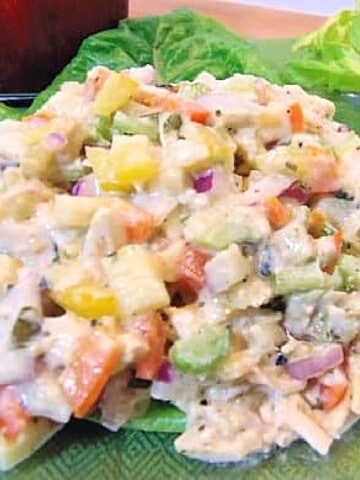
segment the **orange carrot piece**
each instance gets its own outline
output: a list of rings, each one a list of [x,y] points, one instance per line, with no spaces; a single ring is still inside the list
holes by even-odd
[[[290,221],[291,217],[291,209],[283,202],[276,197],[274,197],[265,201],[265,208],[267,217],[271,225],[274,229],[278,229],[283,227]]]
[[[343,384],[336,384],[332,385],[321,385],[321,401],[323,410],[327,412],[332,410],[334,408],[341,402],[344,397],[347,390],[347,385]]]
[[[165,355],[166,329],[162,318],[159,313],[155,313],[148,315],[144,315],[137,317],[134,321],[134,330],[146,339],[149,345],[149,350],[147,354],[137,361],[136,366],[136,377],[149,380],[153,380],[157,375],[161,367]]]
[[[59,380],[60,385],[65,397],[73,409],[75,417],[82,418],[86,416],[95,405],[101,394],[103,389],[114,371],[119,361],[121,353],[119,345],[114,339],[104,333],[97,331],[83,337],[79,339],[71,360],[70,362],[60,375]]]
[[[295,103],[289,106],[288,112],[291,128],[292,133],[300,133],[305,131],[305,121],[303,111],[301,106],[299,103]]]
[[[0,392],[0,427],[2,433],[7,440],[15,440],[26,428],[31,418],[30,416],[23,407],[20,400],[15,392],[6,387],[1,387]]]

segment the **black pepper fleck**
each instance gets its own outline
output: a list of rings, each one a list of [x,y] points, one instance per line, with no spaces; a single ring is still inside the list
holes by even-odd
[[[275,365],[278,366],[283,366],[287,364],[288,360],[286,356],[281,352],[277,355],[275,362]]]

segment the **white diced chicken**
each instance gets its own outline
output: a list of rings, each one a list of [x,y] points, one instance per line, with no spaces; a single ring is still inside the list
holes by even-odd
[[[278,402],[275,408],[275,417],[277,422],[288,427],[304,440],[315,450],[322,455],[326,455],[327,454],[332,443],[333,439],[320,425],[316,420],[308,405],[297,393],[284,398]]]
[[[235,284],[240,282],[248,277],[252,270],[252,266],[250,262],[241,252],[239,248],[236,244],[232,244],[225,250],[218,253],[207,262],[205,266],[206,285],[213,293],[219,293],[227,290]]]

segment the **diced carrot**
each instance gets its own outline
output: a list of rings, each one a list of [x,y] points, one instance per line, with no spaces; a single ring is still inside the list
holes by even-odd
[[[41,123],[45,123],[51,120],[54,116],[51,112],[47,112],[45,111],[43,112],[38,112],[32,115],[22,117],[22,122]]]
[[[185,109],[189,115],[191,120],[198,123],[205,124],[209,121],[210,116],[210,112],[203,107],[202,107],[194,102],[193,104],[187,106]]]
[[[78,340],[76,347],[70,362],[60,375],[59,380],[60,385],[65,397],[71,406],[73,410],[75,417],[82,418],[86,416],[95,405],[101,394],[103,389],[114,371],[119,361],[121,353],[119,345],[114,339],[104,333],[97,331],[83,337]]]
[[[332,410],[334,408],[341,402],[344,397],[347,390],[347,385],[345,384],[323,385],[322,383],[321,388],[320,398],[321,396],[321,402],[323,410],[327,412]]]
[[[166,338],[166,329],[160,313],[152,313],[154,314],[138,316],[134,320],[134,330],[146,339],[149,345],[149,350],[146,355],[136,362],[136,377],[151,380],[156,378],[164,359]]]
[[[333,236],[335,251],[339,257],[342,251],[343,240],[343,236],[341,231],[336,231]]]
[[[31,418],[30,416],[23,407],[20,400],[15,392],[6,387],[1,387],[0,392],[0,427],[2,433],[7,440],[15,440],[26,428]]]
[[[267,217],[271,225],[275,230],[281,228],[287,224],[291,218],[291,209],[283,202],[276,197],[274,197],[265,201],[265,208]]]
[[[309,234],[313,236],[314,238],[318,238],[322,236],[324,228],[328,221],[326,216],[322,211],[314,209],[310,213],[308,221],[308,230]]]
[[[151,214],[129,203],[128,204],[124,203],[119,211],[120,216],[124,221],[127,238],[128,243],[142,243],[147,241],[153,233],[155,228],[154,222],[153,218]]]
[[[209,260],[210,256],[191,247],[187,247],[183,255],[180,257],[178,267],[179,278],[177,283],[181,286],[189,288],[193,290],[197,291],[204,287],[205,283],[205,272],[204,268],[206,263]]]
[[[318,254],[320,258],[320,263],[321,269],[327,273],[332,274],[338,262],[342,249],[342,234],[339,230],[332,235],[324,236],[317,240],[318,244]]]
[[[292,133],[299,133],[304,132],[305,128],[305,122],[302,108],[300,104],[299,103],[295,103],[289,106],[288,112],[291,128]]]
[[[211,112],[198,102],[193,99],[183,97],[172,92],[167,92],[165,95],[163,92],[159,93],[152,91],[151,92],[140,89],[134,96],[135,100],[152,107],[157,107],[167,112],[178,111],[178,112],[188,114],[192,121],[204,124],[208,122],[211,116]]]
[[[195,100],[183,98],[175,94],[171,93],[165,97],[164,97],[160,103],[161,108],[165,111],[179,111],[188,114],[191,120],[199,123],[206,124],[211,116],[211,112],[205,108],[205,107]]]

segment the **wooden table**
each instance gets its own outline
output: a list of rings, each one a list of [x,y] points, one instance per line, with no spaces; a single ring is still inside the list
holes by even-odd
[[[269,9],[261,7],[244,5],[231,3],[227,1],[203,0],[130,0],[130,16],[135,17],[153,14],[164,14],[181,7],[187,7],[218,19],[224,24],[237,33],[248,38],[289,38],[303,35],[317,28],[324,23],[326,17],[303,14],[292,12]]]

